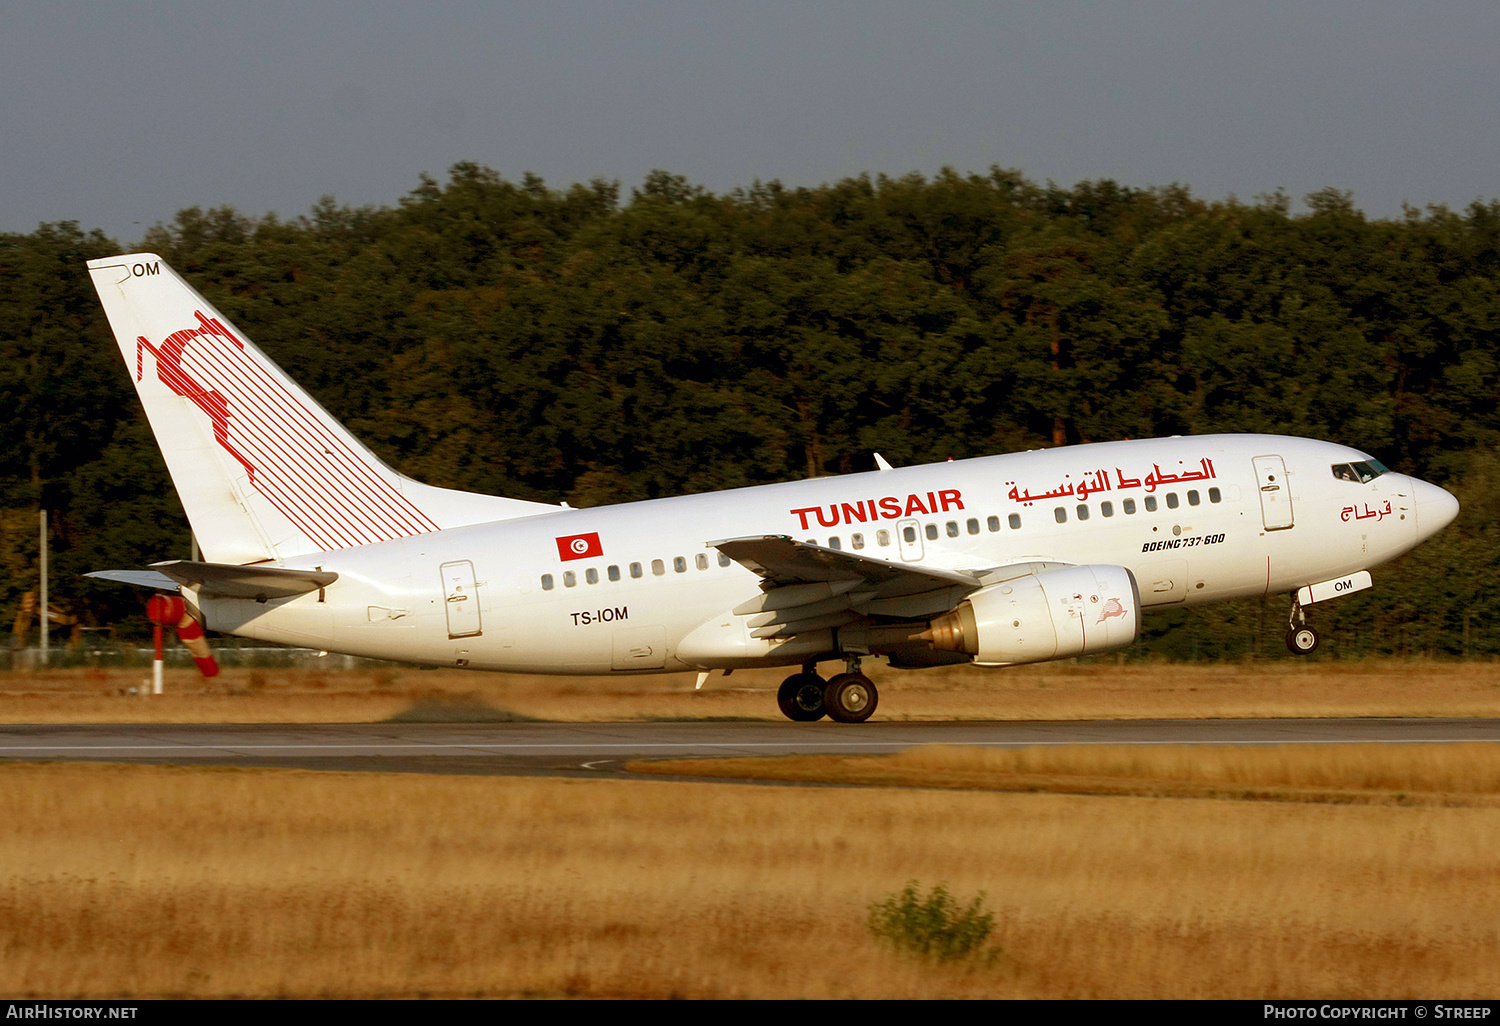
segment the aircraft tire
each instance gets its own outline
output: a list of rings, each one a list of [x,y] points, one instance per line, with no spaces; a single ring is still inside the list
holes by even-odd
[[[1302,655],[1309,655],[1318,648],[1321,640],[1320,636],[1311,626],[1291,627],[1286,636],[1287,647],[1293,654]]]
[[[856,723],[865,721],[872,715],[878,704],[878,692],[873,682],[862,674],[845,673],[836,676],[829,680],[824,690],[824,705],[830,718],[843,723]]]
[[[779,687],[777,700],[781,713],[795,722],[813,722],[823,717],[826,712],[824,697],[825,684],[822,678],[812,673],[800,673],[787,677]]]

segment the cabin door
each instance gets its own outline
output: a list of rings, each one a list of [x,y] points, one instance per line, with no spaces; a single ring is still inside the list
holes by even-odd
[[[1253,460],[1256,475],[1264,526],[1267,531],[1286,529],[1294,526],[1292,504],[1283,461],[1280,456],[1257,456]]]
[[[477,636],[481,634],[479,599],[473,563],[466,560],[445,563],[441,565],[448,633],[450,638]]]

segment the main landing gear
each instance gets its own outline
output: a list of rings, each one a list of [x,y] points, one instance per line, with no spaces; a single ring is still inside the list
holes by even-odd
[[[1294,597],[1286,640],[1287,648],[1295,655],[1309,655],[1318,648],[1321,640],[1319,633],[1312,627],[1306,623],[1306,618],[1300,603]]]
[[[816,721],[825,715],[838,722],[851,723],[864,722],[875,710],[878,703],[878,692],[873,682],[859,671],[859,657],[847,657],[847,672],[835,676],[825,682],[816,672],[815,664],[806,664],[800,672],[785,679],[778,690],[778,705],[784,715],[793,721],[806,722]]]

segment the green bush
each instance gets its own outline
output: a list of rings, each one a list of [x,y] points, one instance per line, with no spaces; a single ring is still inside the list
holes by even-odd
[[[878,940],[889,944],[898,951],[912,953],[944,962],[976,957],[992,960],[1001,952],[997,946],[984,951],[983,946],[992,932],[994,914],[984,909],[985,892],[980,892],[965,908],[941,885],[935,885],[925,899],[920,894],[916,881],[910,881],[902,891],[870,905],[869,928]]]

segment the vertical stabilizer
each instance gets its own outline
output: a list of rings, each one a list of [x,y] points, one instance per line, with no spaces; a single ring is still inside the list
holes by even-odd
[[[135,254],[90,261],[89,270],[205,559],[223,564],[271,561],[461,526],[556,510],[548,505],[428,487],[397,474],[351,435],[157,255]]]

